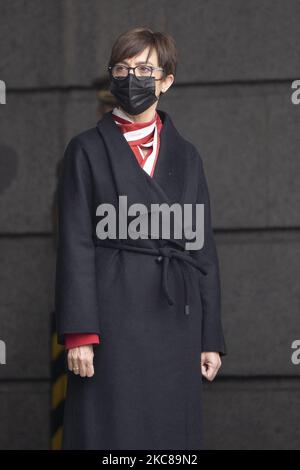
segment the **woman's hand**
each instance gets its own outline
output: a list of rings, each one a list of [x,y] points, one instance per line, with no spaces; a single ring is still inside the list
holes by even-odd
[[[69,349],[67,354],[68,364],[68,369],[74,372],[74,374],[79,375],[79,373],[81,377],[91,377],[94,375],[94,371],[93,360],[94,356],[93,345],[85,345]]]
[[[206,379],[210,381],[214,380],[215,377],[222,363],[221,364],[220,354],[217,352],[205,352],[201,353],[201,368],[202,374]]]

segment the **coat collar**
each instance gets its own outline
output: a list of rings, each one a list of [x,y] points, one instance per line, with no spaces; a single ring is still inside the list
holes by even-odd
[[[107,152],[107,156],[110,166],[117,196],[127,195],[127,207],[136,203],[143,204],[146,208],[144,216],[148,217],[149,213],[154,210],[152,204],[161,204],[166,203],[170,206],[174,203],[184,204],[190,172],[191,159],[188,158],[186,142],[177,131],[170,117],[165,111],[157,110],[161,118],[163,125],[160,134],[160,147],[155,169],[152,177],[141,168],[125,137],[114,121],[112,112],[106,113],[97,123],[97,128],[103,140]],[[184,247],[184,241],[173,238],[173,228],[171,228],[171,239],[175,245]],[[161,244],[158,240],[149,239],[137,242],[143,244]],[[164,245],[169,243],[164,239]]]
[[[114,121],[113,116],[111,111],[105,114],[97,123],[97,128],[103,140],[106,147],[118,195],[127,195],[129,205],[138,202],[146,205],[148,210],[151,203],[161,203],[165,202],[171,204],[177,202],[182,204],[184,197],[187,166],[189,159],[185,159],[185,151],[184,140],[177,131],[168,113],[161,110],[157,110],[161,118],[163,125],[160,134],[160,147],[154,173],[152,177],[145,172],[140,166],[126,139]]]

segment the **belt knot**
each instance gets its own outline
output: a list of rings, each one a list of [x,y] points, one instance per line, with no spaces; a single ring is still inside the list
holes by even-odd
[[[172,258],[177,262],[182,276],[184,287],[184,311],[187,316],[190,312],[190,291],[191,283],[189,266],[192,266],[200,271],[203,275],[207,274],[206,270],[191,256],[189,250],[182,250],[167,246],[155,248],[150,248],[134,246],[122,243],[124,242],[106,240],[104,241],[97,239],[95,244],[102,246],[128,250],[135,252],[139,252],[155,256],[155,260],[158,262],[162,262],[162,286],[166,296],[169,305],[174,305],[174,300],[169,292],[168,281],[168,267]]]
[[[159,256],[155,259],[159,262],[161,262],[162,261],[164,257],[171,259],[173,255],[172,250],[172,248],[168,247],[159,247],[158,250]]]

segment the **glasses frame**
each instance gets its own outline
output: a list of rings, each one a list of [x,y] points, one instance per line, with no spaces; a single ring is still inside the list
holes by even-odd
[[[154,80],[158,81],[163,79],[163,77],[159,78],[156,78],[152,75],[154,70],[159,70],[163,72],[164,72],[164,69],[160,67],[155,67],[150,65],[144,64],[140,64],[134,67],[130,67],[122,64],[119,64],[120,66],[121,65],[127,69],[127,75],[123,77],[114,77],[112,73],[112,68],[116,66],[118,63],[112,66],[108,66],[107,68],[109,73],[113,78],[118,80],[122,80],[128,77],[130,70],[133,70],[133,72],[136,78],[140,80],[144,80],[142,79],[147,78],[153,77],[155,79]],[[142,77],[137,76],[135,72],[135,69],[144,65],[152,70],[150,76],[144,77],[146,76],[140,76]]]

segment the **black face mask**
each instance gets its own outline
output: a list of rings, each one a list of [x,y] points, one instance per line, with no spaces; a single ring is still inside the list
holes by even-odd
[[[122,79],[116,79],[111,77],[110,91],[116,98],[121,106],[128,114],[135,115],[142,113],[151,106],[154,102],[158,100],[157,96],[155,94],[155,77],[143,77],[139,79],[133,74],[129,73],[127,77]]]

